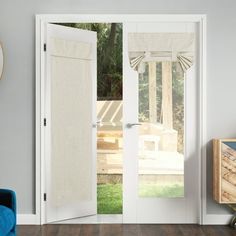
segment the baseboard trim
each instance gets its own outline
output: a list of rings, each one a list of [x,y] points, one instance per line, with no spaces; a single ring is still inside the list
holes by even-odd
[[[229,224],[230,221],[232,217],[233,216],[229,214],[227,215],[220,215],[212,214],[208,214],[204,216],[204,221],[203,225],[225,225]],[[40,221],[39,217],[35,214],[17,214],[17,225],[40,225]]]
[[[233,216],[229,214],[227,215],[222,215],[218,214],[220,215],[212,214],[207,214],[206,216],[205,214],[204,221],[204,225],[225,225],[229,224],[230,221],[232,217]]]
[[[17,214],[17,225],[38,225],[40,224],[39,217],[38,218],[36,214]]]

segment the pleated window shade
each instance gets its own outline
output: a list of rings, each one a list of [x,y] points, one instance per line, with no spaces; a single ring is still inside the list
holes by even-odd
[[[160,61],[170,61],[177,62],[181,70],[185,73],[193,64],[195,45],[195,33],[128,33],[128,49],[129,53],[130,65],[132,68],[140,73],[144,73],[144,68],[143,63],[150,61],[162,62]]]

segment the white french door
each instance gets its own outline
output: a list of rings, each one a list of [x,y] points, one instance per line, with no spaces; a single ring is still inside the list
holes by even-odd
[[[139,22],[135,23],[123,23],[123,30],[123,133],[124,140],[123,175],[123,219],[124,223],[197,223],[199,212],[199,179],[198,140],[198,94],[199,96],[198,83],[199,70],[198,61],[198,25],[194,23],[144,23]],[[154,60],[147,61],[146,66],[141,74],[131,68],[129,58],[129,51],[131,40],[128,35],[138,33],[144,34],[148,32],[150,39],[153,33],[189,33],[194,35],[194,56],[193,65],[182,76],[183,84],[177,88],[182,89],[182,95],[183,99],[180,105],[183,119],[183,123],[179,124],[179,130],[173,125],[174,107],[173,103],[175,98],[169,97],[168,91],[174,97],[176,83],[181,83],[177,79],[168,84],[167,77],[177,73],[175,68],[171,62],[166,62],[165,59],[159,61],[158,63]],[[159,111],[159,118],[155,117],[158,112],[157,105],[157,100],[158,92],[156,88],[158,82],[162,83],[162,98],[161,95],[162,105]],[[158,73],[163,75],[160,80],[156,80]],[[155,79],[154,82],[149,78],[154,75]],[[145,91],[150,91],[146,99],[146,95]],[[155,98],[149,96],[152,92]],[[134,53],[137,53],[134,48],[133,46]],[[151,107],[152,102],[155,107]]]
[[[96,70],[96,48],[97,36],[95,32],[77,29],[51,24],[47,24],[46,29],[46,74],[45,89],[46,93],[45,102],[45,116],[46,120],[45,133],[45,162],[46,176],[45,183],[47,196],[46,207],[46,223],[96,214],[97,210],[96,177]]]
[[[199,104],[200,84],[199,79],[200,75],[199,60],[200,54],[199,43],[202,39],[198,35],[200,31],[198,23],[183,23],[185,20],[175,23],[165,23],[162,19],[159,23],[158,17],[152,23],[152,17],[142,16],[140,20],[135,17],[116,16],[101,18],[98,22],[112,21],[123,22],[123,159],[123,223],[197,223],[200,209],[199,170],[199,124]],[[44,161],[40,160],[45,173],[42,177],[43,190],[47,195],[47,200],[45,204],[45,223],[96,214],[97,210],[96,181],[96,62],[96,33],[57,25],[48,24],[48,18],[44,20],[46,27],[43,26],[43,35],[40,40],[46,41],[46,60],[42,59],[39,67],[45,68],[46,74],[38,76],[45,78],[44,95],[41,113],[45,115],[46,125],[43,132],[45,135],[42,139]],[[152,132],[163,124],[163,109],[160,113],[156,123],[145,118],[140,111],[140,107],[145,106],[145,99],[141,102],[140,98],[142,89],[146,86],[151,92],[153,84],[144,78],[153,74],[159,74],[168,63],[160,63],[154,68],[151,60],[141,74],[130,67],[129,50],[129,33],[193,33],[195,37],[195,56],[193,65],[186,71],[183,86],[184,107],[183,140],[182,150],[169,150],[165,153],[161,153],[164,145],[159,133]],[[178,142],[176,128],[163,132],[171,144]],[[156,184],[173,181],[177,189],[156,189],[159,191],[152,191]],[[79,16],[77,22],[86,22],[83,16]],[[51,22],[58,22],[58,18],[54,17]],[[93,16],[92,20],[96,22],[98,16]],[[152,116],[160,108],[152,110]],[[168,139],[168,131],[171,135],[171,139]],[[60,23],[66,19],[62,17]],[[149,99],[148,104],[154,101]],[[142,24],[142,18],[146,20]],[[191,22],[195,21],[193,16]],[[72,22],[73,18],[67,22]]]

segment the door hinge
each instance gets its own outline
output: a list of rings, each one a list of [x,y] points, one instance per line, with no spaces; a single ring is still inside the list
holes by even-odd
[[[47,201],[47,194],[45,192],[43,197],[44,199],[44,201]]]
[[[44,126],[46,126],[46,118],[44,118]]]
[[[45,53],[47,48],[46,43],[44,43],[44,48],[43,46]]]

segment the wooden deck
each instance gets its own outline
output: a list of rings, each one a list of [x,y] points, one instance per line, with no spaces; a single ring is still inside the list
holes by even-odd
[[[139,174],[144,175],[183,175],[184,170],[184,166],[183,155],[176,152],[167,152],[159,151],[157,152],[142,152],[139,157]],[[122,150],[98,150],[97,155],[97,174],[123,174],[122,161],[123,157],[122,156]]]

